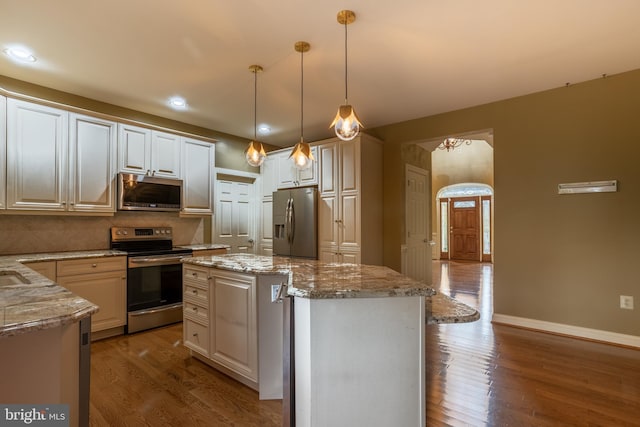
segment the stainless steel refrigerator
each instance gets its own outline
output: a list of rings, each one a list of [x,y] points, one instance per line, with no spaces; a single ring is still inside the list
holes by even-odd
[[[310,258],[317,259],[317,214],[318,194],[316,187],[304,187],[277,191],[273,193],[273,254],[275,255]]]

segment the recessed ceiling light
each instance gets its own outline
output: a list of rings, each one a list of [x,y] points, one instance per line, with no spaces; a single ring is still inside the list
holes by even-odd
[[[3,50],[4,53],[10,58],[15,61],[23,63],[32,63],[36,61],[36,59],[32,52],[25,48],[19,47],[10,47]]]
[[[180,97],[171,97],[168,102],[170,107],[171,107],[177,110],[186,110],[187,108],[187,104],[185,99]]]
[[[271,128],[267,125],[263,124],[261,125],[259,125],[258,129],[259,133],[264,134],[268,134],[271,132]]]

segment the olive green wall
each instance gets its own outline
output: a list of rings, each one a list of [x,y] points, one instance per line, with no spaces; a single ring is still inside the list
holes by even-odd
[[[637,307],[640,303],[640,281],[635,267],[640,255],[638,240],[640,236],[640,174],[638,164],[640,157],[640,69],[630,72],[489,104],[374,129],[372,133],[385,141],[384,187],[385,207],[385,264],[396,269],[401,237],[397,225],[401,218],[402,177],[404,169],[400,155],[402,143],[485,129],[494,129],[495,223],[494,313],[640,336],[640,310],[623,310],[619,308],[619,295],[634,295]],[[618,179],[619,188],[617,193],[557,195],[558,183],[603,180]]]

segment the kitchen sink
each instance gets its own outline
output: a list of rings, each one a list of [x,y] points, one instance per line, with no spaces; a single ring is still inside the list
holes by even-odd
[[[23,277],[20,273],[13,271],[0,271],[0,286],[5,286],[21,284],[29,284],[30,281]]]

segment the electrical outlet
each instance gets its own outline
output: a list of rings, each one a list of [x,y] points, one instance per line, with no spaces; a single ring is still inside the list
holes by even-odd
[[[634,308],[634,300],[633,296],[630,296],[620,295],[620,308],[625,309],[633,310]]]
[[[275,284],[277,285],[271,285],[271,302],[273,303],[278,302],[278,295],[279,285]]]

